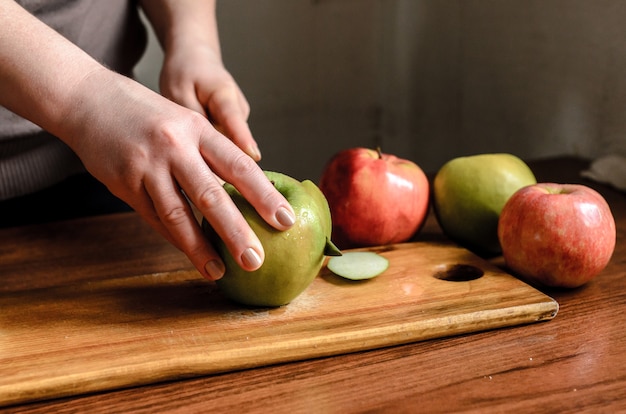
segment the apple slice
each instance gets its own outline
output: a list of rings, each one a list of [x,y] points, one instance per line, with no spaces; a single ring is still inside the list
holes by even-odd
[[[373,252],[346,252],[341,256],[331,257],[327,265],[328,269],[338,276],[352,280],[362,280],[374,278],[384,272],[389,267],[389,261],[385,257]]]

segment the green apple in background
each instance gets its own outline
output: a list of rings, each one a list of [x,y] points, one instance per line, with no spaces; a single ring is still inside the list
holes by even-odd
[[[204,218],[202,225],[205,233],[213,243],[225,263],[226,271],[223,277],[216,282],[222,293],[233,301],[251,306],[275,307],[287,304],[293,300],[309,286],[318,274],[323,264],[325,255],[341,255],[338,249],[330,242],[332,225],[330,211],[326,198],[315,184],[308,180],[301,182],[284,174],[266,171],[266,176],[291,205],[296,215],[296,223],[287,231],[278,231],[265,222],[250,203],[229,183],[223,185],[261,242],[265,251],[265,259],[261,268],[251,272],[241,269],[227,249],[225,245]]]
[[[497,230],[499,217],[504,205],[517,190],[528,185],[536,184],[536,178],[526,163],[514,155],[503,153],[493,153],[454,158],[443,165],[436,175],[433,182],[433,205],[436,217],[443,231],[450,239],[482,256],[492,256],[501,253]]]

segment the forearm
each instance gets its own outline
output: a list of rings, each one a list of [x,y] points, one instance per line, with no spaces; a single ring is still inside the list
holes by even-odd
[[[178,47],[192,44],[201,44],[214,50],[217,56],[221,58],[218,32],[215,12],[216,0],[140,0],[140,4],[151,23],[162,47],[166,54]]]
[[[30,14],[12,0],[0,0],[0,104],[58,136],[68,135],[61,128],[80,98],[79,90],[85,78],[104,68],[88,55]]]

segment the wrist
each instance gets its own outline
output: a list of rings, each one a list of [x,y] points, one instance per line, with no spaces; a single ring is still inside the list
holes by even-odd
[[[80,154],[82,145],[91,137],[95,136],[94,132],[115,125],[119,120],[115,119],[117,113],[120,116],[128,111],[119,105],[125,105],[126,100],[122,98],[128,88],[120,86],[120,82],[132,82],[131,80],[102,66],[98,65],[87,72],[68,92],[60,116],[63,117],[53,124],[51,132],[61,139],[75,151]]]
[[[194,0],[178,0],[174,2],[166,0],[156,1],[143,0],[140,3],[153,28],[165,54],[174,53],[179,50],[187,48],[191,45],[201,45],[211,48],[221,60],[221,56],[215,10],[215,0],[209,0],[200,1]]]

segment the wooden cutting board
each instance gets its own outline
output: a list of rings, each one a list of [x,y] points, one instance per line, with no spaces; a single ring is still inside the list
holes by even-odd
[[[133,277],[85,282],[79,284],[5,294],[0,299],[0,405],[5,405],[236,370],[284,362],[339,354],[552,319],[559,309],[556,301],[465,250],[445,243],[416,242],[391,246],[378,251],[390,260],[390,267],[385,273],[370,281],[352,282],[336,277],[324,268],[310,287],[290,305],[274,309],[241,307],[224,299],[216,288],[191,270],[141,275]]]

